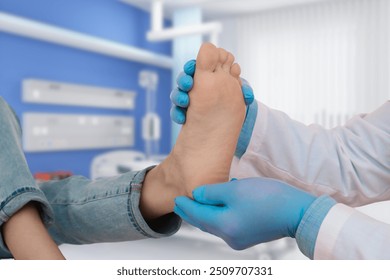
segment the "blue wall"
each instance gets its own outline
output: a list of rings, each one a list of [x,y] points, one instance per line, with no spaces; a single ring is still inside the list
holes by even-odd
[[[16,36],[0,32],[0,94],[14,109],[21,119],[23,112],[48,112],[134,116],[136,120],[136,145],[132,149],[144,151],[141,129],[141,123],[145,110],[145,97],[144,90],[138,86],[138,77],[139,71],[147,69],[157,71],[159,75],[158,102],[158,112],[162,120],[162,139],[160,143],[160,153],[168,153],[170,149],[170,138],[171,130],[169,118],[169,112],[170,106],[169,95],[171,88],[172,74],[170,70],[160,68],[122,60]],[[1,0],[0,5],[0,11],[5,12],[107,39],[171,56],[171,43],[151,43],[146,40],[146,33],[149,28],[149,14],[145,12],[115,0],[36,0],[32,1],[12,0]],[[22,79],[32,78],[123,89],[137,91],[136,109],[130,112],[124,111],[77,107],[42,105],[29,104],[21,102],[21,87]],[[35,153],[25,153],[32,173],[41,171],[68,170],[80,175],[89,176],[90,163],[93,157],[108,150],[101,149],[93,150]]]

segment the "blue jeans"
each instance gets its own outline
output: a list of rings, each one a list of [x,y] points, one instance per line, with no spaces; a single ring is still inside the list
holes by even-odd
[[[30,172],[23,153],[21,143],[21,130],[19,122],[13,111],[0,96],[0,228],[15,213],[29,202],[36,202],[39,208],[43,222],[47,225],[50,234],[57,244],[67,243],[74,244],[86,244],[102,242],[111,242],[135,240],[147,238],[158,238],[174,234],[180,226],[180,219],[174,214],[167,215],[159,219],[152,228],[144,219],[139,209],[139,204],[143,182],[146,174],[150,168],[137,172],[130,172],[115,177],[92,181],[80,176],[75,176],[59,181],[51,181],[37,184]],[[12,257],[4,242],[2,235],[0,233],[0,258],[8,258]]]

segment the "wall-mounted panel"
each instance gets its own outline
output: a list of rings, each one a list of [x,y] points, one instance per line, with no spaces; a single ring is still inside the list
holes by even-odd
[[[158,72],[159,81],[156,104],[156,111],[162,120],[160,148],[161,153],[167,154],[171,150],[170,139],[171,124],[169,116],[169,112],[171,105],[168,95],[172,88],[172,73],[171,68],[152,66],[156,64],[146,64],[108,54],[114,50],[106,48],[99,52],[65,46],[40,40],[34,40],[29,36],[16,36],[6,32],[0,32],[0,62],[2,69],[7,69],[0,72],[0,94],[12,107],[22,121],[23,113],[31,112],[65,114],[99,115],[133,117],[136,123],[134,134],[134,145],[130,150],[144,151],[141,122],[145,112],[146,97],[139,85],[139,72],[145,70]],[[152,43],[147,41],[145,34],[149,29],[150,14],[129,5],[125,5],[119,1],[91,1],[69,0],[59,1],[45,0],[23,1],[0,1],[1,12],[32,20],[113,42],[169,57],[172,55],[171,42]],[[106,108],[53,105],[42,103],[32,103],[22,101],[22,81],[26,79],[36,79],[108,88],[129,90],[137,93],[135,106],[134,110],[118,110]],[[25,154],[31,173],[64,170],[87,177],[90,175],[90,164],[95,157],[112,149],[71,150],[64,152],[29,152]],[[95,48],[96,44],[89,47]],[[167,21],[166,26],[171,25]]]
[[[56,151],[63,150],[72,150],[121,147],[130,147],[134,145],[134,119],[130,117],[102,116],[100,115],[78,115],[56,114],[26,113],[23,115],[24,143],[24,150],[28,152]]]
[[[72,84],[55,82],[49,81],[28,79],[23,81],[23,102],[37,103],[54,104],[76,106],[81,106],[105,108],[116,109],[134,109],[136,93],[134,92],[121,90]]]

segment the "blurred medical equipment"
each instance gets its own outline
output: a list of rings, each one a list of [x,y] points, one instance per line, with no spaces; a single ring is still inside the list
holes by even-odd
[[[159,141],[161,137],[161,121],[159,116],[156,112],[157,100],[157,89],[159,77],[156,72],[144,70],[139,73],[139,83],[140,87],[144,88],[146,92],[146,112],[144,117],[142,120],[142,134],[145,146],[145,153],[128,150],[123,150],[108,152],[100,155],[94,158],[91,164],[91,179],[94,179],[113,176],[123,173],[136,170],[141,170],[158,164],[166,157],[159,154]]]
[[[148,167],[156,165],[160,162],[159,158],[154,160],[146,158],[145,154],[139,152],[127,150],[120,150],[118,151],[108,152],[100,155],[96,157],[92,160],[91,169],[91,179],[95,179],[114,176],[127,172],[132,171],[142,170]]]
[[[34,179],[39,182],[54,180],[62,180],[72,176],[74,174],[70,171],[56,171],[52,172],[38,172],[34,174]]]
[[[23,140],[24,150],[30,152],[69,150],[104,148],[116,148],[129,147],[134,145],[134,117],[98,115],[44,113],[26,112],[23,115]],[[53,105],[79,106],[119,110],[131,110],[135,108],[135,92],[116,89],[99,87],[87,85],[65,83],[53,81],[32,79],[27,79],[23,81],[22,99],[24,102]]]
[[[149,158],[159,154],[159,141],[161,137],[161,122],[160,118],[156,112],[157,95],[157,87],[159,78],[157,73],[152,71],[141,71],[139,75],[139,85],[146,90],[146,113],[142,121],[142,133],[145,145],[145,149],[146,157]]]
[[[22,98],[23,102],[48,104],[53,105],[81,106],[86,107],[92,107],[125,110],[130,110],[135,108],[135,103],[136,93],[132,91],[110,88],[106,88],[87,85],[73,84],[54,81],[31,79],[23,80],[23,89]]]
[[[97,115],[56,114],[50,113],[23,113],[23,146],[25,151],[32,152],[87,149],[104,148],[117,148],[130,147],[134,145],[134,118],[128,117]]]

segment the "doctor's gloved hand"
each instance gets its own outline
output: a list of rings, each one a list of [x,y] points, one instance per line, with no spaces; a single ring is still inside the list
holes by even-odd
[[[174,89],[171,93],[170,98],[173,104],[171,111],[171,117],[173,121],[179,124],[184,124],[186,120],[186,111],[190,103],[190,99],[188,93],[192,88],[194,83],[193,78],[195,73],[196,67],[196,60],[189,60],[184,66],[184,72],[181,72],[177,78],[177,83],[178,87]],[[241,78],[242,82],[242,90],[244,98],[246,105],[252,104],[254,100],[254,95],[253,90],[247,81]]]
[[[270,179],[258,178],[250,178],[252,179],[237,180],[226,183],[202,186],[193,191],[194,201],[186,197],[178,197],[175,201],[175,211],[182,219],[206,232],[208,232],[221,238],[232,248],[238,250],[245,249],[254,245],[290,236],[294,238],[302,218],[309,207],[317,198],[282,182]]]

